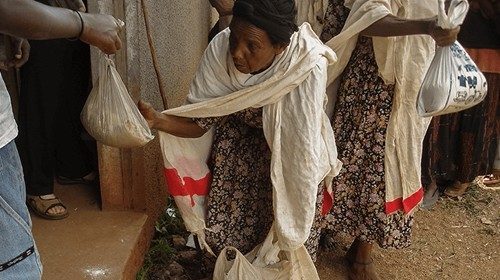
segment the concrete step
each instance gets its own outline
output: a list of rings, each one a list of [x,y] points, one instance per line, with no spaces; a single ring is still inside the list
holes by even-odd
[[[56,221],[42,219],[32,213],[33,231],[38,248],[40,252],[44,269],[43,280],[65,280],[70,279],[74,280],[85,279],[97,280],[106,279],[135,279],[135,275],[140,265],[147,246],[146,228],[147,214],[128,211],[101,211],[99,205],[99,194],[97,189],[87,186],[73,185],[71,186],[56,186],[55,194],[60,197],[67,207],[70,214],[68,218]]]

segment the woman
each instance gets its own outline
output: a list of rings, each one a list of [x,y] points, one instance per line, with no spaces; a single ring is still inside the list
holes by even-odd
[[[331,0],[321,38],[336,51],[340,61],[328,72],[332,79],[341,74],[334,116],[332,121],[339,151],[339,159],[344,163],[344,169],[334,181],[333,190],[334,206],[327,218],[328,228],[333,231],[345,231],[355,238],[346,255],[349,266],[349,279],[379,279],[375,271],[372,255],[374,243],[383,248],[402,248],[410,245],[411,228],[413,221],[413,212],[423,196],[420,186],[420,161],[421,145],[429,120],[417,117],[415,106],[416,97],[434,50],[434,41],[439,45],[448,45],[454,41],[459,30],[443,30],[437,27],[434,17],[438,9],[436,1],[351,1]],[[420,34],[425,36],[403,36]]]
[[[447,196],[456,197],[463,195],[469,185],[478,175],[491,174],[485,177],[483,183],[488,184],[495,184],[500,182],[500,170],[495,170],[494,162],[496,156],[498,131],[499,127],[498,109],[500,85],[500,26],[496,26],[494,19],[500,17],[500,3],[489,0],[471,1],[471,8],[468,15],[463,24],[459,36],[459,40],[486,78],[488,83],[488,93],[484,101],[472,108],[458,113],[433,118],[425,143],[428,148],[422,162],[422,180],[427,189],[426,194],[425,205],[429,207],[436,201],[439,195],[437,183],[446,188],[444,192]]]
[[[294,0],[237,0],[233,9],[233,19],[229,28],[221,32],[213,39],[205,52],[199,69],[192,83],[188,97],[188,105],[159,114],[147,103],[139,102],[139,108],[151,127],[175,136],[189,138],[204,137],[210,129],[214,133],[209,161],[212,177],[206,210],[206,242],[217,254],[227,246],[234,246],[243,253],[247,253],[264,240],[274,222],[281,249],[293,251],[308,239],[307,246],[314,259],[319,237],[319,219],[313,224],[317,199],[318,185],[323,181],[330,182],[340,169],[333,138],[333,132],[324,110],[327,65],[335,61],[334,53],[322,44],[308,24],[296,28]],[[195,206],[199,196],[193,195],[190,199]],[[163,149],[173,149],[171,145],[166,145]],[[176,173],[174,177],[185,177]]]

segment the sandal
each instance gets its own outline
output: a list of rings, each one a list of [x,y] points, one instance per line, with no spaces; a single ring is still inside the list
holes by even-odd
[[[484,176],[482,180],[482,183],[487,186],[496,184],[500,183],[500,175],[496,170],[494,173],[490,174]]]
[[[449,197],[454,197],[454,198],[462,196],[470,185],[470,183],[462,183],[458,181],[456,181],[445,189],[444,194]]]
[[[52,198],[45,199],[40,196],[28,196],[27,200],[27,204],[32,211],[36,214],[46,219],[53,220],[58,220],[63,219],[69,216],[67,209],[59,198],[56,197]],[[65,211],[59,214],[55,214],[49,213],[50,210],[58,206],[63,207]]]

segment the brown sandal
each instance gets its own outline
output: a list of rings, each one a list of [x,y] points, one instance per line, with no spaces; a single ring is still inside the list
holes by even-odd
[[[59,198],[56,197],[47,199],[42,198],[42,196],[28,196],[27,200],[27,204],[34,213],[46,219],[53,220],[58,220],[63,219],[69,216],[69,214],[66,207]],[[50,210],[58,206],[62,207],[66,210],[59,214],[53,214],[49,213],[49,209]]]

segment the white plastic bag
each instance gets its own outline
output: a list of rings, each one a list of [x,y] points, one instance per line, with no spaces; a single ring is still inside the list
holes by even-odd
[[[91,135],[98,141],[109,146],[121,148],[129,148],[143,146],[154,138],[150,130],[146,121],[131,98],[114,65],[113,61],[108,56],[102,56],[100,60],[99,75],[99,80],[92,90],[86,102],[81,114],[82,123],[90,135]]]
[[[467,109],[481,102],[485,98],[487,91],[487,83],[485,78],[462,46],[457,41],[450,46],[444,47],[437,47],[435,55],[428,70],[424,79],[417,98],[417,111],[419,115],[423,117],[434,116],[452,113]],[[460,25],[463,21],[466,15],[468,8],[468,2],[464,0],[452,0],[447,14],[445,13],[444,0],[439,0],[440,8],[438,15],[438,25],[445,29],[451,29]]]
[[[280,251],[275,239],[275,230],[273,225],[270,231],[264,242],[249,253],[244,255],[234,247],[229,246],[222,250],[217,259],[212,280],[320,280],[316,269],[304,245],[292,252],[284,251]],[[236,256],[234,260],[230,261],[227,258],[227,250],[235,252]]]

